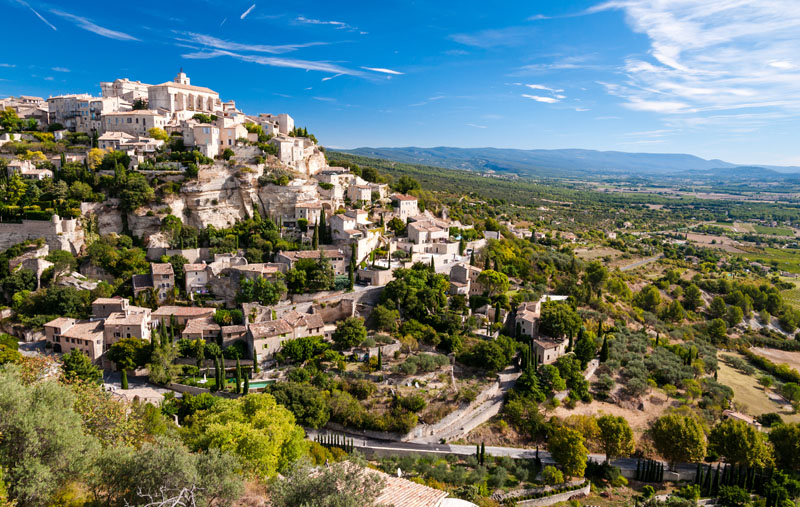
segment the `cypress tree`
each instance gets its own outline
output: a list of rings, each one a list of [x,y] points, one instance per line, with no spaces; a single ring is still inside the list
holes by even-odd
[[[569,338],[567,352],[571,352],[573,349],[573,338],[571,330],[568,336],[569,336]]]
[[[483,441],[481,444],[481,451],[480,464],[483,465],[484,465],[485,461],[485,444]]]
[[[637,467],[635,475],[635,480],[639,481],[640,479],[641,481],[641,460],[638,460],[637,463]]]
[[[603,335],[603,341],[602,346],[600,352],[599,359],[601,363],[605,363],[607,361],[609,353],[609,349],[607,335]]]
[[[700,463],[698,461],[697,465],[695,479],[694,483],[698,485],[701,481],[702,467]]]
[[[464,238],[462,236],[459,241],[459,255],[463,255],[465,251],[466,246]]]
[[[476,459],[480,460],[480,445],[478,444],[476,444]]]
[[[320,241],[324,244],[328,244],[330,240],[328,236],[327,230],[326,215],[324,208],[321,211],[319,220],[318,222],[320,230],[319,231],[319,237]]]
[[[246,395],[248,394],[249,390],[249,376],[245,375],[244,379],[244,383],[243,394]]]
[[[383,349],[379,348],[378,353],[378,357],[377,366],[378,370],[382,370],[382,350]]]
[[[258,357],[256,349],[256,347],[254,344],[253,351],[253,373],[257,374],[260,372],[259,365]]]
[[[490,258],[487,253],[487,256],[485,260],[484,269],[487,270],[491,268],[491,266],[490,262],[491,262]]]
[[[432,254],[431,256],[430,263],[430,267],[431,271],[435,272],[435,267],[434,258]]]
[[[470,266],[475,266],[475,260],[474,249],[470,254],[470,260],[469,262]]]
[[[314,249],[318,249],[319,245],[319,225],[315,223],[312,238],[312,248]]]
[[[128,382],[127,373],[125,369],[124,368],[121,372],[121,387],[124,391],[128,389]]]
[[[497,323],[501,322],[501,309],[499,301],[495,303],[495,323]]]
[[[237,357],[236,362],[236,369],[235,373],[236,377],[236,382],[235,393],[238,393],[237,394],[241,392],[241,387],[242,375],[240,361]]]

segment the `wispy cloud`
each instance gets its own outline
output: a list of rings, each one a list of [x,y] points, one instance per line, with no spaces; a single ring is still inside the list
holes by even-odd
[[[320,71],[335,74],[342,74],[360,76],[365,76],[366,74],[360,71],[347,68],[328,62],[303,60],[299,59],[272,57],[268,57],[256,55],[246,55],[223,50],[215,50],[211,51],[205,51],[183,54],[182,57],[189,59],[209,59],[226,56],[234,58],[243,61],[269,66],[300,69],[310,71]]]
[[[13,68],[17,66],[15,64],[1,63],[0,62],[0,67],[5,68]]]
[[[326,102],[336,102],[336,99],[331,97],[315,96],[311,98],[315,99],[314,100]]]
[[[253,10],[256,6],[256,4],[252,4],[249,8],[240,15],[240,19],[242,20],[246,18]]]
[[[532,37],[534,31],[529,27],[514,26],[498,29],[488,29],[472,33],[453,34],[449,38],[455,42],[465,45],[485,49],[509,47],[514,47],[522,45]]]
[[[54,77],[50,76],[44,78],[45,81],[53,81],[54,79]]]
[[[403,75],[403,73],[401,72],[390,69],[384,68],[362,67],[361,66],[362,69],[372,71],[374,72],[387,74],[394,75]]]
[[[429,104],[430,103],[441,100],[446,98],[446,96],[442,95],[438,95],[427,98],[423,101],[408,105],[410,106],[408,107],[417,107]]]
[[[248,44],[228,41],[209,35],[188,32],[184,34],[185,38],[178,38],[177,40],[196,44],[217,49],[233,51],[242,51],[259,53],[278,54],[282,54],[296,51],[299,49],[316,46],[327,45],[327,42],[313,42],[293,44],[276,45]]]
[[[22,0],[16,0],[18,4],[28,8],[29,10],[33,12],[35,16],[52,29],[52,30],[57,31],[57,28],[26,2]]]
[[[560,99],[552,97],[539,96],[535,95],[526,94],[522,94],[521,96],[538,102],[547,103],[557,103]]]
[[[52,70],[56,72],[62,72],[66,73],[70,72],[70,69],[62,67],[52,67],[51,71]]]
[[[367,33],[359,30],[358,28],[345,22],[332,20],[325,20],[310,18],[303,16],[298,16],[294,21],[299,24],[314,25],[320,25],[333,27],[334,29],[354,32],[358,32],[363,35]]]
[[[467,126],[480,129],[484,129],[488,128],[488,127],[484,125],[480,125],[471,123],[467,123],[466,126]]]
[[[82,29],[110,39],[129,41],[137,41],[140,40],[126,33],[109,29],[98,25],[86,18],[61,11],[53,9],[50,12],[56,15],[74,22],[78,27]]]
[[[713,112],[715,116],[729,117],[734,127],[741,118],[736,111],[753,110],[759,114],[777,112],[785,116],[795,116],[800,110],[800,75],[797,34],[800,29],[800,14],[794,0],[775,0],[760,2],[738,0],[654,2],[650,0],[612,0],[591,9],[595,11],[614,9],[624,10],[628,23],[635,32],[645,34],[650,40],[649,57],[632,56],[624,63],[625,81],[603,84],[609,93],[622,98],[625,106],[631,109],[671,116],[674,123],[697,124],[695,120]]]
[[[556,93],[560,93],[564,91],[563,89],[557,89],[543,85],[539,84],[526,84],[523,86],[525,86],[531,89],[548,91]]]
[[[343,75],[344,74],[339,73],[332,76],[325,77],[320,80],[323,82],[328,81],[334,79]]]

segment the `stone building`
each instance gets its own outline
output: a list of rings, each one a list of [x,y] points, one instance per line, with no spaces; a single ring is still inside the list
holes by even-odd
[[[122,132],[135,136],[140,136],[147,135],[150,128],[159,128],[164,129],[167,123],[168,118],[157,111],[149,110],[135,110],[131,111],[121,111],[102,114],[102,131],[107,132],[111,131]]]
[[[148,89],[148,107],[152,110],[162,109],[173,114],[183,112],[178,119],[186,119],[197,113],[213,114],[223,109],[218,93],[208,88],[189,84],[190,80],[185,73],[180,71],[173,81],[151,86]]]
[[[390,196],[394,210],[394,212],[398,218],[405,221],[409,217],[419,215],[418,199],[415,197],[403,194],[395,194]]]
[[[126,78],[122,78],[111,82],[100,82],[102,97],[107,98],[116,97],[131,103],[138,99],[148,100],[148,90],[151,85],[143,83],[140,81],[132,81]]]

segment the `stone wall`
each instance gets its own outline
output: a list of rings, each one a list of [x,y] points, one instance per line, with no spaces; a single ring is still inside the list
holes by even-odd
[[[78,219],[62,219],[55,214],[50,221],[24,220],[20,223],[0,223],[0,251],[27,240],[44,239],[51,251],[58,250],[65,250],[77,255],[84,247],[85,239],[82,227]]]

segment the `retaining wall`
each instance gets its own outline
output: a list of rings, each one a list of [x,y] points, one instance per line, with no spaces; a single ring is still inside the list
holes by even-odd
[[[584,486],[579,489],[555,494],[547,497],[535,499],[523,500],[516,503],[517,507],[523,507],[546,506],[553,505],[560,502],[564,502],[576,497],[581,497],[586,496],[590,493],[591,483],[587,480]]]

